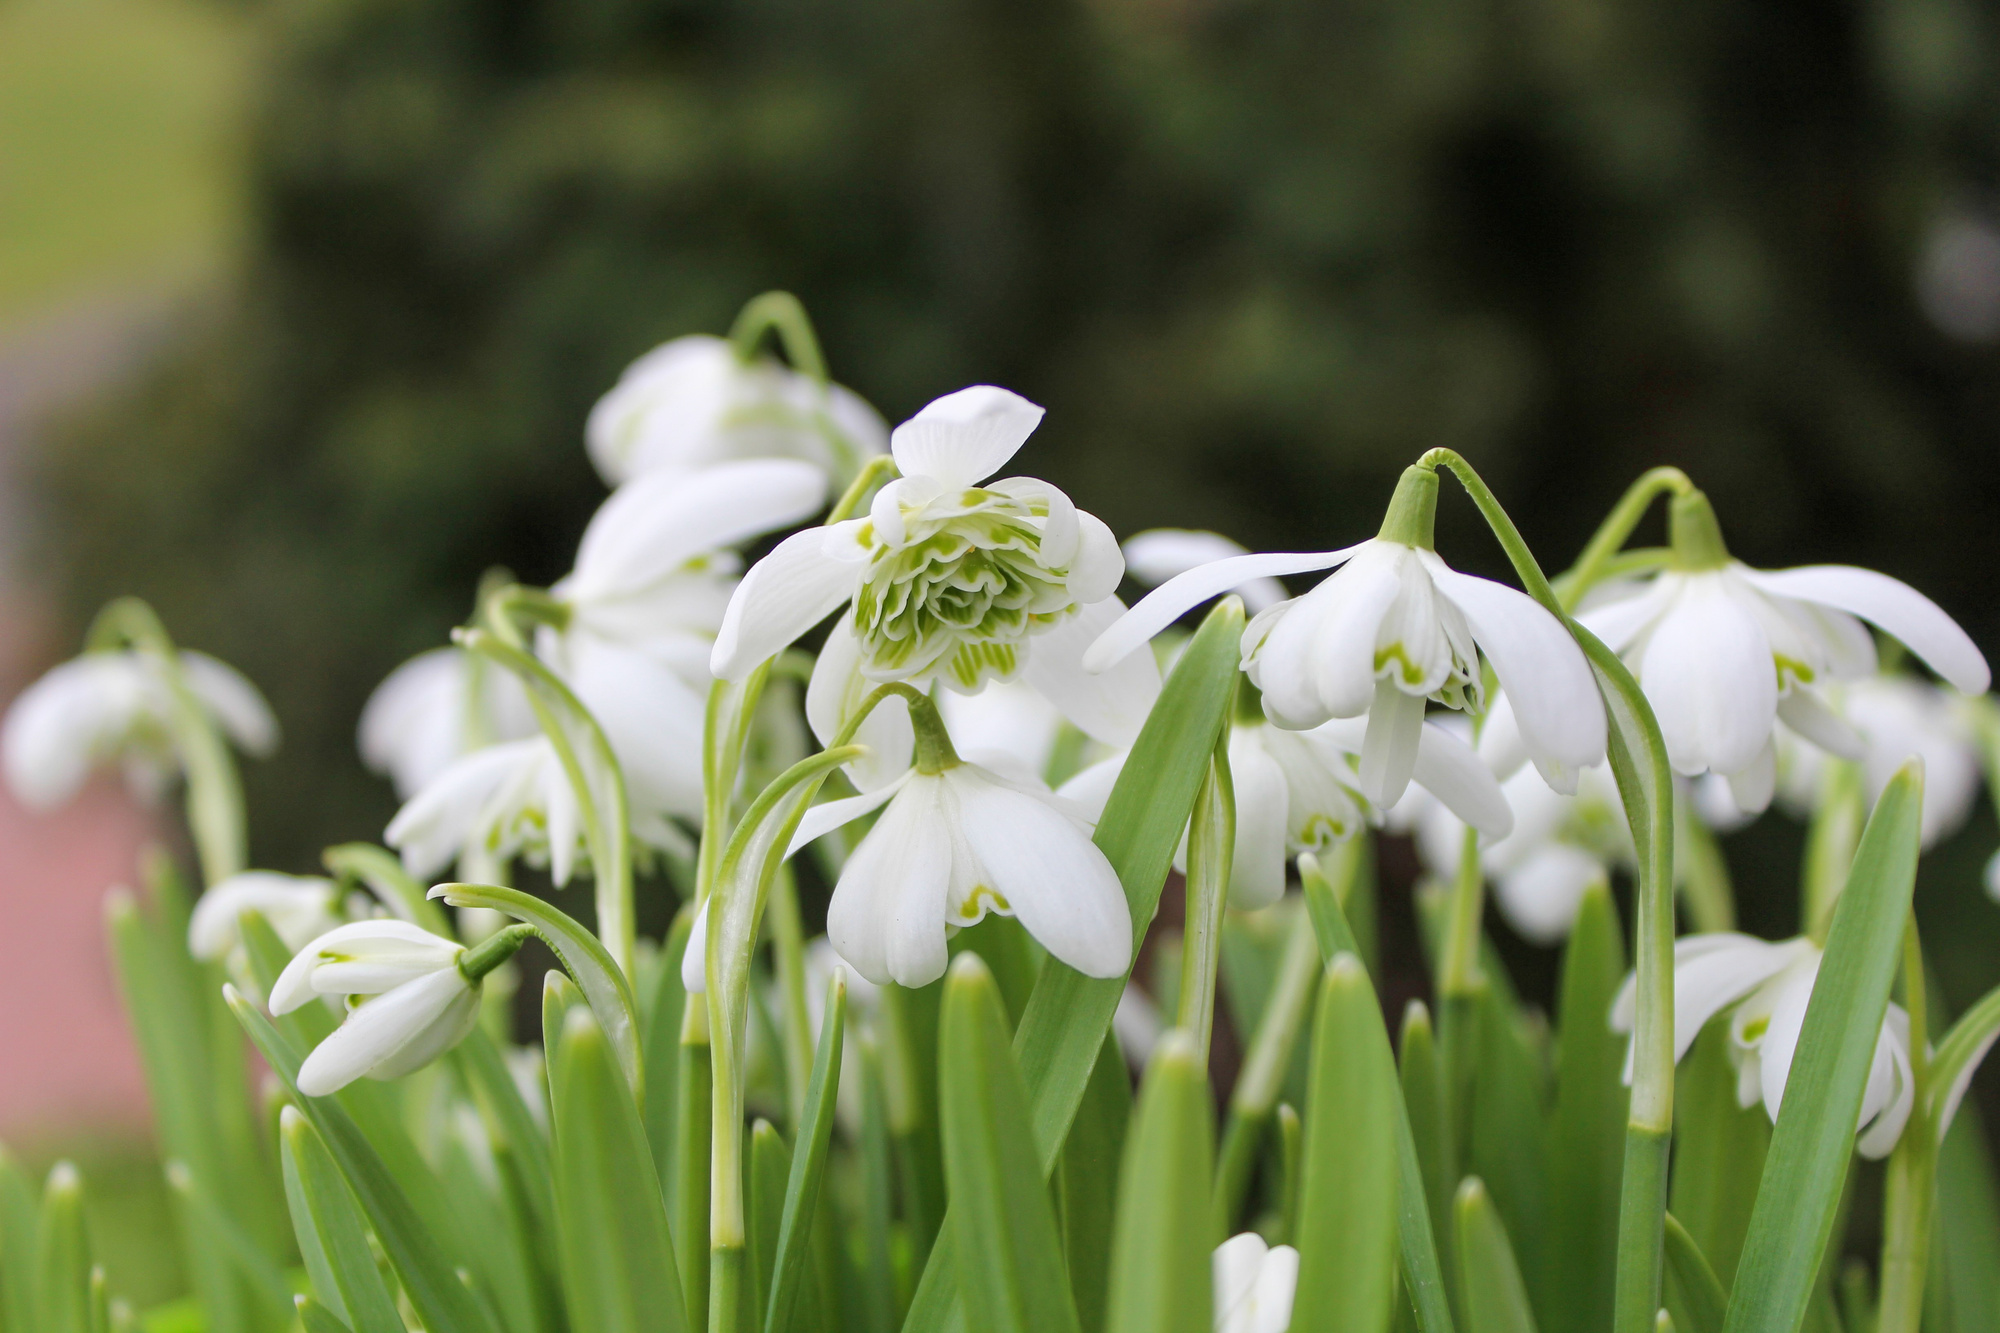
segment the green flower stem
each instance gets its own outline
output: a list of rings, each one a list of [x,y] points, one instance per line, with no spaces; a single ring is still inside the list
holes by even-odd
[[[826,525],[830,526],[853,517],[870,499],[877,486],[893,478],[897,471],[893,458],[886,455],[877,455],[868,460],[828,514]]]
[[[814,1057],[805,972],[803,934],[794,878],[788,864],[781,866],[775,880],[769,909],[770,931],[783,1009],[782,1025],[787,1095],[792,1135],[797,1137],[805,1115],[807,1090]]]
[[[1426,550],[1434,549],[1435,514],[1438,492],[1438,480],[1434,468],[1419,464],[1405,469],[1392,496],[1377,538]]]
[[[1468,827],[1463,833],[1458,863],[1454,877],[1443,945],[1440,954],[1438,993],[1442,998],[1475,996],[1483,992],[1486,983],[1480,965],[1484,896],[1484,877],[1479,855],[1477,831]]]
[[[1556,615],[1577,641],[1597,676],[1611,723],[1609,757],[1633,832],[1638,855],[1635,965],[1636,1009],[1624,1183],[1621,1193],[1614,1333],[1649,1333],[1658,1306],[1665,1207],[1666,1155],[1672,1128],[1674,1073],[1673,1017],[1674,845],[1673,780],[1658,722],[1637,683],[1617,656],[1571,619],[1509,517],[1475,470],[1452,450],[1428,451],[1419,465],[1450,467],[1487,520],[1528,594]]]
[[[532,925],[516,924],[502,929],[478,944],[461,952],[457,961],[458,969],[474,986],[518,952],[528,938],[538,933]]]
[[[1215,991],[1220,952],[1223,915],[1227,902],[1235,841],[1235,806],[1227,750],[1229,727],[1222,728],[1190,820],[1186,877],[1186,905],[1176,1026],[1189,1033],[1205,1069],[1213,1027]]]
[[[169,728],[186,781],[186,816],[201,865],[205,884],[210,886],[243,870],[247,864],[247,833],[241,785],[234,759],[217,723],[187,682],[176,647],[155,612],[142,600],[128,596],[114,601],[97,616],[86,641],[92,650],[127,648],[152,658],[167,685],[171,702]]]
[[[733,1245],[712,1244],[709,1257],[708,1333],[740,1333],[745,1326],[745,1248],[741,1243]]]
[[[732,834],[739,773],[758,703],[773,663],[762,663],[741,682],[714,681],[705,708],[702,757],[704,810],[702,834],[698,845],[694,894],[695,903],[705,902],[713,884],[717,863]]]
[[[1676,794],[1676,831],[1682,841],[1676,852],[1681,869],[1680,892],[1694,930],[1699,933],[1727,932],[1736,928],[1733,888],[1726,860],[1714,833],[1687,809],[1685,798]]]
[[[1916,1111],[1909,1119],[1888,1164],[1885,1188],[1881,1281],[1875,1333],[1918,1333],[1922,1318],[1925,1288],[1930,1265],[1930,1243],[1936,1212],[1936,1175],[1939,1145],[1936,1119],[1927,1113],[1931,1090],[1928,1049],[1926,976],[1914,913],[1906,924],[1902,950],[1903,1000],[1910,1022],[1909,1043]]]
[[[1705,494],[1697,489],[1675,495],[1670,505],[1669,518],[1672,567],[1686,571],[1705,571],[1723,568],[1729,558],[1715,513]]]
[[[1679,468],[1659,467],[1648,471],[1635,481],[1606,518],[1571,568],[1557,580],[1565,610],[1573,611],[1591,588],[1613,574],[1612,566],[1635,527],[1655,498],[1664,493],[1683,495],[1694,489],[1692,483]]]
[[[789,292],[770,291],[753,298],[742,308],[728,337],[738,358],[746,364],[754,360],[765,335],[775,332],[790,364],[822,386],[828,382],[827,368],[812,324],[801,302]]]

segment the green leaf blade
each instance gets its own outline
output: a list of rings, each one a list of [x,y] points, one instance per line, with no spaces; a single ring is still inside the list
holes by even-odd
[[[356,1333],[402,1333],[402,1320],[376,1265],[358,1205],[311,1122],[294,1106],[281,1111],[279,1139],[284,1178],[295,1232],[312,1286],[324,1307]]]
[[[1175,1029],[1161,1038],[1150,1061],[1120,1173],[1107,1314],[1106,1333],[1207,1333],[1213,1317],[1211,1253],[1220,1239],[1209,1219],[1213,1148],[1210,1095],[1200,1053],[1188,1034]]]

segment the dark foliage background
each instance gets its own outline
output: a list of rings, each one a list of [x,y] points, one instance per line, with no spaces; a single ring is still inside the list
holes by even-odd
[[[353,757],[352,721],[376,680],[462,619],[481,569],[502,562],[533,582],[557,577],[601,491],[580,447],[584,413],[628,361],[664,337],[725,327],[742,300],[770,286],[796,290],[815,314],[837,374],[898,420],[935,395],[977,380],[1013,386],[1051,409],[1022,460],[1123,532],[1161,524],[1213,526],[1263,549],[1343,545],[1371,532],[1397,470],[1427,446],[1458,447],[1485,471],[1546,563],[1559,567],[1643,466],[1677,462],[1713,492],[1737,553],[1761,565],[1844,559],[1884,568],[1927,589],[2000,654],[2000,606],[1988,571],[2000,548],[2000,294],[2000,235],[1986,222],[2000,140],[1994,6],[1962,0],[779,0],[287,0],[264,13],[273,64],[255,141],[258,234],[237,292],[137,391],[55,436],[42,456],[43,554],[77,623],[116,592],[149,597],[186,641],[238,663],[267,688],[289,731],[284,760],[250,772],[258,862],[304,869],[327,841],[379,834],[393,803]],[[1937,875],[1947,978],[1958,994],[1993,971],[2000,931],[1967,883],[1994,836],[1985,816]],[[1794,899],[1776,819],[1737,843],[1753,923],[1784,929]],[[1448,500],[1440,543],[1464,567],[1499,569],[1468,504]]]

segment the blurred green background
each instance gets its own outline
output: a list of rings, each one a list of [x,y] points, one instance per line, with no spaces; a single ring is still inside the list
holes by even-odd
[[[1564,565],[1621,489],[1646,465],[1678,463],[1714,496],[1736,553],[1758,565],[1844,560],[1885,569],[1929,591],[2000,657],[2000,43],[2000,4],[1955,0],[655,0],[0,0],[0,317],[37,315],[83,294],[174,279],[188,295],[145,373],[41,431],[24,470],[33,582],[58,596],[63,650],[102,601],[128,591],[150,598],[184,640],[239,664],[268,691],[288,731],[283,758],[248,773],[258,863],[305,870],[325,843],[380,834],[394,803],[355,759],[352,727],[369,689],[402,658],[442,640],[493,563],[539,583],[559,576],[602,489],[581,450],[582,418],[627,362],[667,336],[723,328],[747,296],[784,286],[806,300],[837,374],[895,419],[967,382],[1005,383],[1050,408],[1021,461],[1124,533],[1159,524],[1216,527],[1257,548],[1335,547],[1371,534],[1397,470],[1430,445],[1455,446],[1481,467],[1548,566]],[[1930,860],[1919,896],[1944,981],[1960,1005],[2000,977],[2000,913],[1972,888],[1996,832],[1984,805],[1971,830]],[[1798,833],[1775,814],[1731,842],[1751,927],[1790,929]],[[1500,556],[1465,502],[1446,500],[1439,542],[1461,567],[1500,573]],[[118,169],[72,180],[82,156],[108,154]],[[1549,959],[1513,953],[1542,990]]]

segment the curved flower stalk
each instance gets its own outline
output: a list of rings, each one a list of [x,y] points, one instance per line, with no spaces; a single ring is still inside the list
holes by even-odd
[[[1299,1272],[1299,1252],[1290,1245],[1269,1246],[1255,1231],[1234,1236],[1215,1249],[1212,1260],[1216,1333],[1284,1333],[1290,1326]]]
[[[275,1015],[287,1014],[320,996],[348,996],[350,1010],[344,1023],[307,1056],[297,1078],[300,1093],[314,1097],[330,1095],[360,1077],[395,1079],[422,1067],[464,1039],[477,1022],[482,979],[514,953],[531,932],[527,926],[508,927],[472,949],[402,921],[381,918],[337,927],[307,944],[282,971],[272,987],[268,1008]]]
[[[331,879],[252,870],[232,876],[210,887],[196,903],[190,917],[187,939],[188,952],[202,962],[232,960],[232,966],[241,947],[240,920],[245,911],[259,911],[285,946],[294,950],[339,924],[339,889]]]
[[[1738,1075],[1738,1103],[1745,1108],[1761,1102],[1775,1125],[1822,955],[1820,947],[1804,937],[1773,943],[1731,932],[1686,936],[1675,943],[1675,1060],[1683,1058],[1706,1022],[1732,1006],[1729,1051]],[[1857,1149],[1865,1158],[1880,1159],[1892,1151],[1916,1103],[1908,1014],[1893,1001],[1888,1007],[1873,1056],[1859,1119]],[[1634,986],[1629,978],[1614,1003],[1611,1022],[1615,1032],[1632,1030]]]
[[[1262,693],[1266,716],[1283,728],[1303,731],[1337,718],[1368,718],[1358,771],[1362,790],[1377,806],[1394,805],[1412,778],[1427,700],[1478,714],[1483,700],[1482,656],[1513,698],[1525,745],[1550,786],[1571,791],[1577,770],[1603,760],[1606,745],[1604,713],[1583,655],[1555,615],[1518,590],[1450,570],[1430,548],[1437,484],[1436,473],[1421,465],[1407,470],[1378,537],[1353,547],[1325,553],[1252,555],[1227,558],[1183,573],[1152,592],[1086,653],[1087,670],[1115,664],[1195,605],[1254,578],[1329,569],[1337,570],[1311,592],[1269,608],[1249,622],[1242,640],[1244,670]]]
[[[748,353],[723,338],[695,334],[666,342],[635,361],[593,408],[586,423],[586,442],[591,460],[607,483],[616,487],[662,469],[689,469],[749,458],[788,458],[810,463],[841,483],[855,474],[867,457],[884,452],[888,434],[880,414],[849,389],[784,366],[767,357]]]
[[[976,385],[939,399],[894,430],[890,447],[901,476],[877,493],[868,516],[796,534],[753,567],[731,600],[710,664],[716,677],[736,681],[845,604],[862,675],[872,683],[942,681],[953,688],[971,691],[988,679],[1009,679],[1031,659],[1033,639],[1083,607],[1112,596],[1124,567],[1110,531],[1048,483],[1022,477],[986,483],[1018,450],[1042,419],[1042,409],[1003,389]]]
[[[360,756],[369,770],[390,778],[400,799],[409,800],[459,759],[486,746],[532,736],[537,729],[534,715],[517,679],[456,647],[431,648],[401,664],[374,689],[363,709],[357,735]]]
[[[1829,679],[1871,676],[1877,668],[1875,647],[1863,620],[1894,636],[1954,686],[1967,694],[1983,694],[1990,685],[1989,665],[1964,631],[1930,599],[1887,575],[1849,566],[1823,565],[1776,571],[1755,570],[1729,557],[1706,496],[1692,490],[1671,502],[1672,564],[1621,597],[1584,612],[1578,619],[1629,664],[1654,708],[1675,770],[1690,776],[1712,771],[1726,778],[1739,808],[1752,813],[1767,807],[1776,785],[1775,726],[1780,721],[1806,740],[1844,758],[1862,759],[1866,747],[1814,688]]]

